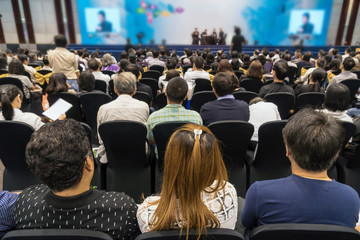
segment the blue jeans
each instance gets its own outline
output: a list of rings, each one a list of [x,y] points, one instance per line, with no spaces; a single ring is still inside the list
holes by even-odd
[[[77,93],[79,92],[79,88],[78,83],[76,79],[75,80],[73,79],[68,79],[67,82],[70,86],[71,88],[72,89],[76,91]]]

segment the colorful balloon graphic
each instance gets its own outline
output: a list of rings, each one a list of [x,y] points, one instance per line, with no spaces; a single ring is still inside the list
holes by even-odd
[[[160,16],[165,17],[169,17],[172,13],[175,14],[179,14],[184,13],[185,9],[181,7],[178,7],[174,8],[174,6],[170,4],[167,4],[163,2],[160,2],[156,4],[154,3],[149,3],[149,1],[140,0],[140,7],[135,10],[139,14],[146,14],[147,18],[147,22],[151,24],[153,23],[153,19],[158,17]]]

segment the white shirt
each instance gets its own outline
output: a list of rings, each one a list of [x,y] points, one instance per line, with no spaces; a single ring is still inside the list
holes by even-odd
[[[30,75],[32,82],[36,82],[36,80],[35,75],[36,71],[33,67],[23,64],[23,65],[25,69]]]
[[[109,103],[102,105],[99,109],[97,116],[97,126],[99,127],[102,123],[115,120],[125,120],[136,121],[142,123],[146,125],[149,114],[149,106],[145,102],[137,100],[126,94],[122,94],[117,97],[117,99]],[[105,152],[105,148],[103,144],[102,139],[98,133],[99,139],[99,143],[100,145],[97,153],[101,156],[100,162],[107,163],[107,160]]]
[[[45,66],[39,70],[45,70],[52,71],[52,68],[48,66]]]
[[[95,80],[100,80],[106,82],[106,93],[108,93],[109,83],[111,79],[110,76],[107,75],[102,73],[103,72],[97,71],[96,72],[92,72],[93,76],[94,74]]]
[[[258,141],[258,131],[260,127],[262,124],[270,121],[281,120],[280,114],[279,114],[277,106],[275,104],[268,102],[259,102],[249,106],[250,114],[249,123],[253,124],[254,126],[254,131],[253,135],[251,139],[253,141]]]
[[[304,75],[304,76],[301,77],[301,82],[303,82],[306,86],[308,83],[309,77],[312,72],[316,69],[314,66],[313,68],[309,68]]]
[[[13,78],[17,78],[18,79],[22,82],[23,86],[23,90],[25,94],[25,98],[28,99],[29,99],[31,95],[30,94],[30,90],[28,90],[34,87],[34,86],[30,79],[26,76],[13,74],[9,74],[7,77]]]
[[[227,182],[225,186],[225,198],[224,200],[223,190],[219,190],[215,196],[213,193],[208,193],[204,191],[201,195],[201,198],[203,202],[208,208],[218,219],[220,223],[220,228],[234,229],[237,219],[238,205],[237,198],[237,194],[235,189],[233,185]],[[150,196],[138,207],[137,216],[139,227],[142,233],[151,231],[152,226],[152,218],[158,204],[150,204],[160,199],[160,196]],[[213,186],[207,188],[206,190],[210,190],[211,187],[215,187],[216,181],[211,185]],[[180,228],[180,223],[176,223],[176,227]]]
[[[352,118],[346,114],[346,111],[331,111],[327,109],[324,109],[320,111],[322,112],[332,116],[336,119],[341,120],[339,121],[349,122],[353,123]]]
[[[42,122],[40,117],[33,113],[27,112],[23,112],[19,109],[14,108],[14,113],[12,121],[16,121],[21,122],[28,124],[34,128],[36,130],[37,130],[45,124]],[[0,120],[5,120],[2,114],[0,114]]]
[[[191,82],[194,86],[195,84],[195,79],[200,79],[198,78],[206,79],[210,80],[210,74],[203,70],[199,71],[195,70],[196,71],[189,71],[189,70],[185,73],[184,78],[187,82]]]

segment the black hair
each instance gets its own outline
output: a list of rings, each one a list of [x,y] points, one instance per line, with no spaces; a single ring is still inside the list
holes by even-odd
[[[194,63],[196,68],[201,69],[203,68],[204,64],[204,59],[202,57],[198,56],[194,58]]]
[[[239,70],[239,69],[241,66],[241,64],[238,58],[235,58],[231,60],[232,69],[235,70]]]
[[[96,51],[93,51],[90,55],[91,59],[100,58],[100,54]]]
[[[128,59],[128,54],[125,50],[124,52],[121,52],[120,55],[119,60],[126,59]]]
[[[341,60],[340,60],[336,58],[334,58],[329,65],[329,70],[336,71],[338,71],[340,67],[341,63]]]
[[[119,63],[120,67],[119,72],[124,71],[125,71],[126,67],[131,63],[126,59],[121,59]]]
[[[344,59],[343,64],[345,70],[347,71],[351,71],[355,66],[355,62],[353,58],[349,57],[348,57]]]
[[[63,92],[67,92],[68,90],[67,79],[65,75],[61,73],[55,73],[51,75],[49,79],[49,84],[46,89],[46,93],[49,94]]]
[[[330,169],[338,156],[344,140],[344,130],[341,123],[331,116],[313,109],[307,108],[301,110],[289,119],[289,120],[282,132],[284,141],[295,161],[300,168],[312,172],[321,172]]]
[[[269,55],[269,51],[265,46],[262,50],[262,52],[265,57]]]
[[[188,86],[186,82],[183,78],[179,77],[175,77],[169,81],[166,88],[167,98],[171,101],[175,103],[181,104],[184,100],[188,92]]]
[[[7,56],[6,52],[0,51],[0,57],[7,58]]]
[[[350,97],[350,91],[348,87],[340,83],[336,83],[331,85],[327,88],[325,95],[324,105],[324,109],[325,108],[331,111],[344,111],[348,109],[350,105],[351,100]]]
[[[48,58],[48,56],[44,56],[43,59],[43,64],[45,65],[49,65],[50,64]]]
[[[176,69],[177,63],[175,60],[171,59],[167,62],[167,64],[166,65],[168,70],[175,69]]]
[[[19,75],[23,75],[25,73],[25,69],[21,61],[19,60],[12,60],[9,65],[8,68],[8,72],[11,74]]]
[[[35,132],[33,134],[26,148],[26,162],[31,172],[47,185],[53,192],[59,192],[72,187],[80,182],[84,172],[85,159],[92,156],[89,141],[85,131],[79,122],[72,119],[66,119],[62,121],[55,121],[45,125]]]
[[[345,49],[345,53],[350,53],[351,52],[351,48],[349,47]]]
[[[7,59],[3,57],[0,57],[0,69],[6,69],[8,64],[7,63]]]
[[[84,52],[83,50],[79,49],[77,51],[78,56],[81,57],[82,57],[82,56]]]
[[[314,82],[313,87],[313,91],[315,92],[319,92],[321,87],[320,86],[326,77],[326,73],[323,69],[317,68],[311,74],[311,80]]]
[[[66,47],[68,43],[66,38],[65,35],[61,34],[57,35],[55,35],[54,38],[55,45],[56,47],[60,47],[64,48]]]
[[[28,61],[28,56],[24,54],[18,54],[17,57],[19,61],[20,59],[21,63],[24,63],[27,59]]]
[[[283,80],[288,76],[289,68],[289,67],[286,61],[284,60],[280,60],[278,61],[277,61],[273,68],[273,71],[275,71],[276,76],[279,80]]]
[[[153,58],[158,58],[159,56],[159,51],[155,50],[152,50],[153,56]]]
[[[138,66],[135,64],[130,64],[125,68],[125,72],[130,72],[134,74],[137,80],[139,78],[140,74],[140,72]]]
[[[303,56],[303,60],[309,62],[311,58],[313,55],[311,51],[307,51]]]
[[[96,59],[92,58],[88,61],[88,68],[92,70],[93,71],[97,71],[99,69],[100,65],[100,64]]]
[[[90,56],[89,52],[85,51],[84,52],[82,56],[84,59],[89,57]]]
[[[290,61],[291,59],[291,55],[289,54],[284,54],[283,59],[286,61]]]
[[[79,87],[80,91],[84,91],[89,92],[95,89],[95,78],[91,71],[86,70],[81,73],[79,77]]]
[[[324,58],[318,58],[316,61],[317,66],[323,69],[325,69],[326,62]]]
[[[215,58],[213,53],[211,52],[209,52],[206,57],[206,63],[210,64],[214,62]]]
[[[12,120],[14,115],[14,110],[12,104],[11,104],[18,95],[20,95],[21,100],[23,99],[23,95],[21,90],[17,87],[14,85],[9,85],[11,84],[7,85],[4,85],[0,87],[0,92],[1,110],[2,114],[5,120]]]
[[[168,71],[165,78],[165,81],[168,81],[176,77],[180,77],[180,75],[179,71],[175,70],[176,69],[172,69]]]
[[[233,80],[231,75],[227,73],[223,72],[221,72],[216,74],[213,80],[212,85],[217,95],[221,97],[222,96],[233,94],[234,88]]]
[[[234,27],[234,31],[236,35],[240,35],[241,34],[241,30],[240,27],[236,27],[238,26]]]

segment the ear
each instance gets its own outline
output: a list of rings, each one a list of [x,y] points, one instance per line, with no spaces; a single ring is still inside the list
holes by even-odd
[[[286,155],[288,158],[292,158],[292,154],[290,150],[287,145],[285,145],[286,149]]]
[[[116,95],[120,95],[116,88],[114,86],[114,91]]]
[[[92,172],[94,169],[94,163],[91,157],[89,156],[87,156],[85,160],[85,162],[84,169],[88,171],[88,172]]]
[[[167,97],[167,89],[166,87],[164,92],[166,97]]]

